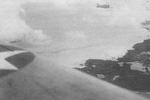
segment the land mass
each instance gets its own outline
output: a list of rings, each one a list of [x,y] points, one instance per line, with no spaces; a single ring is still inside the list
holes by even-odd
[[[84,64],[82,64],[83,66],[83,68],[74,68],[76,69],[94,76],[103,80],[119,86],[125,88],[136,91],[144,91],[149,92],[150,90],[150,39],[147,39],[140,43],[135,44],[133,47],[133,49],[127,51],[127,53],[123,56],[119,58],[116,60],[112,60],[94,59],[90,59],[86,60]]]

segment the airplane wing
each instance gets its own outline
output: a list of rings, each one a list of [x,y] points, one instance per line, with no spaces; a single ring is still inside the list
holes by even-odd
[[[37,56],[33,63],[28,66],[33,66],[26,70],[25,69],[26,76],[25,80],[23,79],[25,76],[19,76],[22,74],[16,74],[12,76],[11,81],[13,78],[13,84],[15,84],[16,85],[12,85],[11,90],[12,94],[17,94],[17,97],[16,95],[12,95],[13,99],[11,100],[149,100],[136,94],[130,91],[111,84],[95,78],[78,71],[74,69],[68,68],[64,66],[62,66],[56,65],[49,61],[49,59]],[[8,96],[8,94],[5,95]]]
[[[30,52],[24,50],[13,46],[4,45],[0,45],[0,77],[7,75],[18,70],[19,70],[23,68],[28,64],[32,62],[34,58],[34,54]]]
[[[0,98],[5,98],[5,96],[9,98],[8,96],[13,97],[11,100],[24,100],[27,98],[26,100],[33,100],[33,99],[38,100],[149,100],[145,98],[137,95],[131,92],[113,85],[98,79],[94,78],[83,73],[77,71],[73,69],[72,70],[60,67],[60,66],[53,65],[48,61],[42,58],[43,59],[37,58],[39,59],[35,59],[34,63],[37,68],[30,69],[31,71],[32,69],[34,73],[30,73],[29,81],[25,80],[21,76],[17,74],[11,77],[13,78],[13,86],[12,84],[8,91],[13,94],[11,95],[4,91],[5,95],[3,93]],[[0,47],[0,77],[4,76],[23,68],[33,61],[34,57],[35,57],[33,53],[13,47],[13,49],[4,45]],[[10,99],[4,99],[6,100],[10,100]],[[30,96],[31,99],[29,99]]]

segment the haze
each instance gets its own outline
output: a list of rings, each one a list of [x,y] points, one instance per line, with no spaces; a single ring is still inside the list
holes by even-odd
[[[140,42],[147,38],[148,38],[149,32],[142,27],[141,23],[149,18],[149,11],[146,4],[143,4],[147,1],[133,0],[121,0],[106,1],[110,2],[111,8],[109,9],[96,8],[96,3],[98,2],[102,4],[106,2],[102,1],[93,1],[87,0],[79,1],[70,0],[65,0],[61,2],[57,2],[52,1],[48,3],[44,3],[39,2],[29,3],[23,6],[26,13],[23,18],[27,24],[33,29],[39,29],[43,31],[48,37],[49,42],[33,48],[38,52],[53,59],[56,62],[63,65],[68,66],[74,66],[85,61],[86,59],[93,58],[98,58],[109,59],[116,58],[120,56],[124,55],[127,50],[132,48],[135,43]]]

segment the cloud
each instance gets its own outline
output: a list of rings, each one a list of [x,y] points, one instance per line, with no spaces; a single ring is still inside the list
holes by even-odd
[[[22,14],[24,16],[26,15],[26,11],[22,8],[22,4],[23,5],[27,3],[52,3],[59,8],[66,8],[71,7],[71,6],[80,2],[80,0],[60,0],[62,1],[58,0],[24,0],[0,0],[0,41],[3,42],[21,41],[33,43],[34,40],[34,44],[36,39],[37,45],[39,41],[39,43],[40,43],[48,41],[51,42],[50,37],[43,33],[43,31],[38,29],[39,30],[33,29],[21,18],[20,14]]]
[[[30,18],[38,22],[32,24],[38,24],[34,26],[41,27],[46,30],[47,34],[51,36],[50,40],[53,40],[50,45],[43,46],[42,50],[41,49],[42,46],[38,46],[39,49],[35,48],[37,51],[44,52],[46,56],[54,54],[56,58],[61,59],[60,62],[64,63],[65,59],[67,63],[74,62],[77,60],[92,58],[101,58],[108,59],[112,57],[116,57],[121,56],[126,52],[126,50],[132,47],[134,43],[136,43],[144,39],[147,34],[149,34],[147,31],[138,26],[143,21],[148,18],[149,18],[147,12],[149,11],[144,7],[146,6],[143,1],[137,0],[106,0],[110,2],[110,9],[106,9],[96,8],[96,3],[100,1],[100,0],[61,0],[30,0],[29,3],[33,3],[32,8],[28,8],[28,10],[33,10],[29,13],[31,14]],[[19,14],[14,14],[18,16],[17,17],[18,22],[22,23],[19,27],[25,30],[20,31],[27,36],[24,37],[33,42],[34,40],[38,43],[45,43],[45,39],[48,37],[44,35],[42,30],[38,30],[30,28],[20,17]],[[19,6],[15,12],[21,12],[26,15],[24,10],[20,6],[28,2],[23,2]],[[53,57],[52,55],[52,59],[57,60]],[[34,4],[35,3],[39,3],[38,5]],[[19,36],[23,37],[24,35]],[[40,42],[40,41],[44,41],[44,42]],[[104,3],[106,2],[101,2]],[[17,25],[19,24],[14,24]]]
[[[110,57],[115,56],[121,55],[134,43],[142,40],[141,35],[145,38],[144,35],[146,34],[141,34],[144,30],[139,31],[139,26],[137,29],[131,26],[141,25],[139,24],[149,17],[148,10],[144,8],[146,6],[143,1],[137,0],[110,0],[111,9],[100,9],[96,8],[97,1],[87,0],[80,1],[80,0],[52,0],[12,0],[14,1],[9,0],[1,1],[0,6],[0,40],[9,42],[19,40],[23,40],[24,42],[28,42],[36,44],[44,44],[52,41],[52,45],[50,44],[51,47],[47,46],[47,47],[54,51],[58,51],[56,49],[63,50],[61,51],[68,50],[75,48],[75,52],[80,47],[80,52],[87,56],[88,55],[93,57],[97,56],[106,55]],[[20,16],[20,14],[26,15],[26,11],[21,6],[29,2],[30,3],[42,3],[46,9],[49,11],[42,12],[41,17],[44,13],[47,17],[53,18],[53,22],[48,24],[48,28],[53,26],[58,26],[59,33],[56,29],[55,31],[50,30],[49,32],[57,32],[55,33],[48,33],[50,37],[43,33],[43,30],[31,28]],[[94,49],[90,46],[94,45],[94,43],[100,43],[100,45],[96,45]],[[50,6],[46,7],[43,3],[48,4],[54,4],[54,6]],[[55,11],[54,15],[50,16],[51,12],[47,12],[50,11]],[[91,54],[89,54],[88,48],[91,48]],[[140,34],[140,36],[137,40],[135,37]],[[103,47],[106,43],[108,46],[103,49]],[[102,49],[102,54],[98,52]],[[52,16],[60,16],[56,18]],[[120,27],[113,27],[117,25]],[[37,13],[40,13],[37,9]],[[121,27],[123,26],[129,26],[127,27]],[[122,44],[124,46],[121,48]],[[47,9],[51,8],[51,10]],[[57,37],[57,39],[53,38]],[[116,52],[116,48],[118,49]],[[49,49],[46,51],[50,51]],[[77,56],[77,54],[74,55]]]
[[[77,31],[69,31],[71,32],[66,32],[65,34],[66,38],[73,40],[86,39],[88,37],[83,33],[85,32]]]
[[[122,25],[127,23],[127,20],[129,24],[134,24],[132,25],[139,24],[147,19],[149,19],[150,17],[149,10],[146,9],[147,6],[145,2],[147,1],[145,0],[115,0],[112,2],[110,2],[110,4],[112,7],[112,18],[110,23],[113,24],[115,24]]]
[[[92,11],[94,7],[96,8],[96,3],[104,4],[108,3],[110,5],[110,9],[104,10],[106,11],[99,10],[98,13],[102,15],[110,16],[109,18],[110,22],[109,20],[108,24],[113,25],[125,25],[128,20],[129,25],[130,24],[135,25],[139,24],[147,19],[150,19],[149,8],[150,10],[150,0],[106,0],[108,1],[104,0],[71,0],[47,0],[44,2],[48,2],[52,3],[59,8],[66,8],[70,10],[74,9],[79,10],[77,9],[81,10],[83,9],[85,11],[84,9],[90,10],[91,11],[92,8]],[[92,22],[95,20],[90,18],[93,18],[89,16],[85,17],[82,19],[91,22]],[[93,14],[94,13],[92,12],[97,13],[97,11],[96,9],[94,10],[96,11],[89,12]],[[109,14],[105,12],[109,11],[110,14],[108,15],[106,14]],[[42,2],[41,0],[37,0],[37,1]],[[32,0],[34,1],[36,0]],[[89,9],[90,7],[91,9]]]
[[[25,15],[25,11],[22,7],[23,4],[27,3],[27,1],[19,0],[0,0],[0,41],[5,42],[20,41],[24,40],[25,41],[31,43],[33,43],[33,41],[36,38],[37,41],[34,41],[35,42],[39,42],[44,41],[47,39],[47,35],[46,37],[45,34],[41,31],[43,30],[35,30],[33,29],[28,25],[26,23],[20,16],[20,14],[21,14]]]
[[[88,37],[84,32],[80,31],[68,31],[70,32],[66,32],[64,33],[65,37],[65,45],[70,48],[76,48],[84,46],[88,44],[88,40],[87,42]]]

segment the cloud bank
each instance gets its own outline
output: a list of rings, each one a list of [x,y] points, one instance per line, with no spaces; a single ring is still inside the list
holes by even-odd
[[[45,41],[47,37],[43,32],[44,31],[40,30],[33,29],[28,25],[26,23],[20,16],[20,14],[25,15],[26,15],[25,11],[22,7],[23,4],[30,3],[50,3],[54,4],[58,8],[63,9],[61,8],[73,10],[74,9],[78,10],[79,9],[83,6],[87,7],[87,5],[90,5],[88,9],[96,3],[98,2],[104,4],[105,4],[105,1],[99,0],[100,1],[94,0],[60,0],[35,0],[4,0],[0,0],[0,41],[6,41],[11,42],[9,41],[23,40],[27,40],[31,42],[35,41]],[[128,20],[129,24],[139,24],[144,21],[150,17],[149,10],[149,6],[148,2],[150,1],[143,0],[145,1],[137,0],[108,0],[107,2],[109,3],[111,7],[111,8],[107,10],[110,11],[111,15],[111,16],[108,23],[110,25],[127,25],[126,23]],[[82,18],[86,21],[89,23],[94,23],[95,19],[91,16],[87,16]],[[100,13],[105,15],[104,11]]]
[[[21,17],[21,15],[24,15],[25,17],[25,11],[22,7],[22,5],[28,2],[29,1],[17,0],[0,0],[0,41],[2,42],[6,42],[21,41],[32,43],[34,42],[35,44],[36,42],[38,43],[47,41],[47,36],[42,32],[44,31],[40,30],[33,29],[29,26],[26,23]]]
[[[8,0],[1,0],[0,7],[0,41],[10,42],[15,41],[21,41],[36,44],[44,44],[48,43],[49,45],[46,46],[47,49],[43,46],[43,50],[45,50],[49,53],[60,53],[56,55],[58,59],[63,62],[64,58],[69,58],[70,60],[75,59],[80,60],[80,58],[84,59],[91,58],[106,58],[106,59],[123,55],[126,51],[126,50],[131,48],[133,44],[142,41],[149,34],[146,30],[142,29],[141,23],[150,18],[149,13],[150,10],[149,5],[146,0],[140,1],[142,0],[107,0],[108,4],[111,4],[109,9],[96,8],[96,3],[105,4],[105,0],[45,0],[12,0],[14,1]],[[31,28],[30,25],[20,16],[28,16],[26,12],[28,11],[21,6],[29,3],[40,4],[44,6],[38,6],[35,10],[33,5],[32,9],[38,14],[32,13],[37,17],[32,17],[38,19],[33,23],[45,28]],[[46,29],[47,33],[44,33]],[[40,50],[44,53],[45,51]]]

